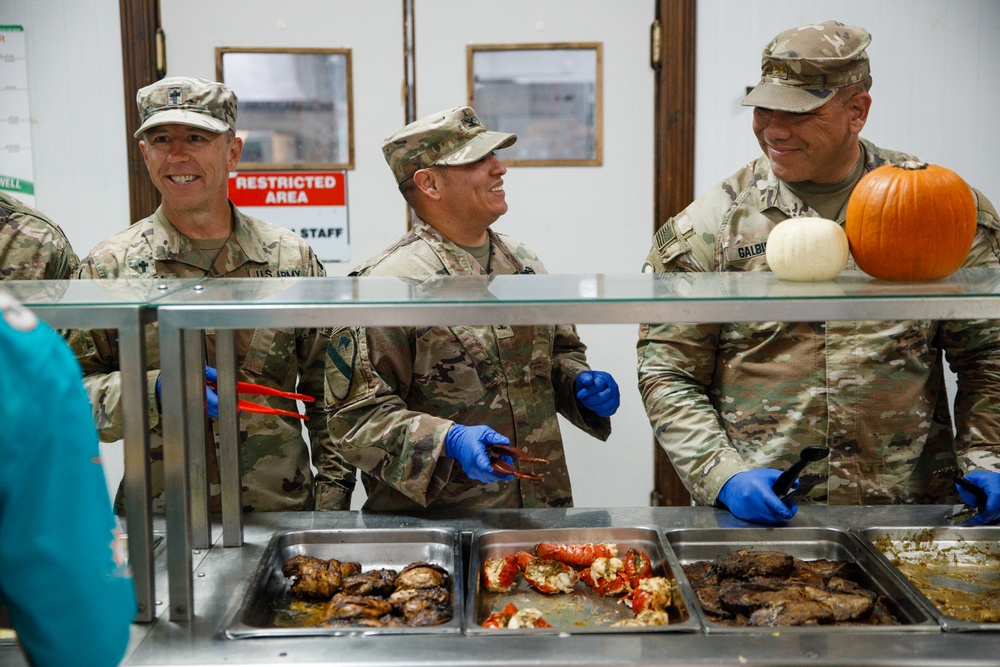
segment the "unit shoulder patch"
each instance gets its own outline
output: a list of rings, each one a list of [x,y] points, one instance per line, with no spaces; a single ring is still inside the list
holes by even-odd
[[[352,382],[358,346],[355,334],[353,329],[343,328],[334,333],[327,348],[327,356],[335,371],[328,371],[327,380],[329,388],[334,398],[338,400],[344,400],[349,394]]]

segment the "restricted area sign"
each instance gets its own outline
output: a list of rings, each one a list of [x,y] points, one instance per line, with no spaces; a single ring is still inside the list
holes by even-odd
[[[243,213],[290,229],[305,239],[322,261],[346,262],[350,260],[350,251],[345,170],[332,171],[249,171],[229,174],[229,197]]]

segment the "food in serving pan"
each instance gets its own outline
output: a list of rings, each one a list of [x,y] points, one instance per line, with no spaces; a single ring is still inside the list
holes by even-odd
[[[596,594],[604,596],[616,596],[628,593],[630,588],[630,581],[625,571],[625,566],[623,561],[617,558],[609,558],[601,557],[594,560],[591,565],[580,570],[579,576]]]
[[[325,560],[303,555],[297,555],[287,560],[284,564],[282,569],[283,575],[292,579],[291,590],[297,597],[328,599],[340,590],[344,578],[360,572],[361,568],[360,564],[355,562],[341,562],[335,559]]]
[[[932,529],[909,534],[883,535],[875,538],[873,544],[898,569],[944,614],[956,619],[972,623],[1000,623],[1000,549],[995,538],[977,539],[985,536],[979,531],[991,529],[971,529],[978,532],[966,533],[957,532],[967,529],[958,528],[938,534]]]
[[[587,594],[576,585],[582,579],[592,595],[610,598],[617,597],[620,603],[632,609],[635,617],[612,623],[616,626],[664,625],[669,623],[670,610],[677,614],[681,603],[675,592],[676,584],[672,578],[654,576],[649,556],[639,549],[630,548],[623,558],[618,558],[619,549],[617,544],[560,544],[547,542],[534,545],[534,554],[524,551],[485,558],[482,570],[483,588],[494,593],[510,593],[522,579],[534,591],[556,597],[561,594]],[[486,628],[553,627],[540,618],[542,612],[530,607],[519,611],[513,603],[499,598],[502,608],[489,614],[481,625]]]
[[[713,561],[698,561],[682,566],[709,621],[727,626],[786,626],[855,624],[878,625],[898,625],[899,621],[892,613],[887,602],[875,592],[863,586],[859,569],[851,562],[820,559],[807,561],[780,552],[770,551],[754,552],[739,550],[721,556]]]
[[[512,603],[508,603],[502,610],[489,615],[482,625],[484,628],[499,629],[544,628],[552,627],[548,622],[544,620],[542,611],[536,608],[525,608],[520,610]]]
[[[618,556],[618,549],[616,544],[606,543],[599,543],[563,544],[557,543],[543,542],[536,545],[535,554],[540,558],[559,561],[575,567],[582,567],[589,566],[598,558],[613,558]]]
[[[667,625],[670,623],[669,614],[664,611],[648,609],[641,612],[633,619],[623,619],[612,624],[612,627],[629,627],[660,626]]]
[[[334,559],[325,560],[298,554],[287,560],[282,567],[283,574],[290,579],[290,591],[295,598],[284,608],[277,611],[275,624],[279,627],[336,627],[359,626],[368,627],[429,626],[445,623],[453,617],[453,611],[449,582],[450,576],[446,569],[436,564],[421,562],[410,563],[400,571],[384,568],[363,571],[359,563],[344,563]]]
[[[516,553],[500,557],[489,557],[485,560],[483,568],[483,582],[487,590],[493,592],[509,592],[516,584],[516,577],[521,571]]]
[[[537,557],[523,551],[516,554],[517,561],[524,578],[531,587],[543,594],[566,593],[571,591],[580,578],[579,574],[569,565],[561,562]]]
[[[977,623],[993,623],[1000,622],[1000,588],[983,589],[977,580],[982,573],[971,571],[967,568],[952,565],[921,562],[896,562],[895,566],[943,613],[959,620]]]

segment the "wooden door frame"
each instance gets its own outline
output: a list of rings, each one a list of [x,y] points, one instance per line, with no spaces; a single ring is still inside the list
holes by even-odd
[[[651,52],[656,78],[655,87],[654,136],[655,172],[653,233],[667,219],[684,209],[694,199],[694,165],[696,25],[696,0],[655,0],[660,39],[653,41]],[[691,498],[664,452],[654,439],[654,486],[650,505],[690,505]]]
[[[135,222],[151,215],[159,205],[160,196],[149,177],[137,141],[133,135],[140,125],[135,99],[139,89],[160,79],[165,75],[165,54],[157,55],[158,45],[157,34],[160,28],[159,0],[120,0],[120,16],[124,83],[123,87],[126,125],[126,134],[124,138],[127,148],[130,204],[130,220]],[[162,51],[162,39],[158,47]]]

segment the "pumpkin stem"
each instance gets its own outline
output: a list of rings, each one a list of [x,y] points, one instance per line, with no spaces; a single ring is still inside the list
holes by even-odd
[[[920,170],[925,169],[929,166],[928,163],[918,160],[906,160],[901,163],[898,166],[903,169],[910,170]]]

